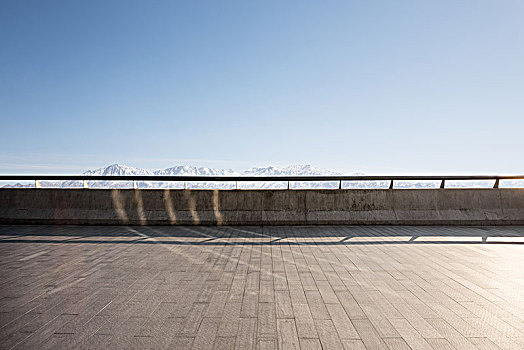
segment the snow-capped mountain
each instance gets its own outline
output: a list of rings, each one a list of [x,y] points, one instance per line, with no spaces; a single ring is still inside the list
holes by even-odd
[[[83,175],[98,176],[127,176],[138,175],[142,176],[155,175],[153,171],[151,171],[144,169],[118,164],[112,164],[112,165],[94,170],[89,170],[83,173]]]
[[[217,169],[201,167],[197,167],[185,165],[181,166],[177,166],[161,170],[154,171],[154,175],[173,176],[229,176],[240,175],[232,169]]]
[[[247,170],[243,172],[243,175],[250,176],[322,176],[337,175],[341,175],[341,174],[327,169],[317,168],[310,165],[292,165],[285,167],[273,167],[275,166],[252,168]]]
[[[249,176],[319,176],[340,175],[342,174],[327,169],[319,168],[309,165],[292,165],[285,167],[277,167],[273,166],[252,168],[243,172],[242,175]],[[306,181],[300,182],[294,181],[289,184],[290,188],[298,189],[307,188],[338,188],[338,182],[314,182]],[[287,188],[288,184],[287,182],[247,182],[242,184],[241,188],[252,189],[262,188],[263,189],[282,189]]]
[[[149,170],[118,164],[113,164],[107,167],[94,170],[90,170],[83,173],[85,175],[111,175],[115,176],[119,175],[154,176],[227,176],[238,175],[238,173],[230,169],[217,169],[184,165],[176,166],[164,169],[156,170]],[[159,181],[139,181],[135,184],[140,188],[182,188],[186,187],[193,188],[215,188],[220,184],[214,183],[201,182],[193,186],[187,186],[185,182]],[[134,184],[127,181],[88,181],[88,187],[93,188],[128,188]],[[71,182],[67,182],[66,187],[73,187]],[[225,188],[229,188],[232,184],[227,184]],[[61,187],[65,184],[63,183],[59,185]],[[224,188],[224,186],[220,186],[217,188]]]
[[[309,165],[293,165],[285,167],[277,167],[273,166],[252,168],[239,173],[231,169],[221,169],[181,165],[159,170],[150,170],[119,164],[113,164],[106,167],[86,171],[82,175],[95,176],[156,176],[234,176],[238,175],[253,176],[329,176],[341,175],[340,173],[327,169],[319,168]],[[136,184],[138,188],[180,188],[203,189],[230,189],[234,188],[245,189],[286,189],[288,185],[286,181],[277,182],[212,182],[201,181],[185,183],[180,181],[138,181]],[[338,188],[339,181],[296,181],[289,184],[291,188],[297,189],[302,188],[323,188],[328,189]],[[342,183],[342,188],[389,188],[389,181],[346,181]],[[88,188],[133,188],[133,181],[87,181]],[[439,188],[440,181],[395,181],[395,188]],[[83,186],[81,181],[66,180],[68,181],[41,181],[41,187],[66,188],[78,188]],[[493,181],[473,181],[453,182],[446,182],[446,188],[457,187],[483,187],[488,188],[493,186]],[[501,187],[524,187],[524,180],[507,180],[501,183]],[[34,184],[10,184],[3,187],[34,187]],[[365,175],[360,172],[353,175]]]

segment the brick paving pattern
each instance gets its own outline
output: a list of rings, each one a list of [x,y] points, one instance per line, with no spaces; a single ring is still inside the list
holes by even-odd
[[[408,227],[378,226],[258,227],[164,227],[0,226],[0,349],[337,349],[524,349],[524,227]]]

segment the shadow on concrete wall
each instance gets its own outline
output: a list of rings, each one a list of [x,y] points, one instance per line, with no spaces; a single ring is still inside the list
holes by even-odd
[[[220,209],[219,190],[205,191],[183,190],[171,190],[145,191],[141,190],[125,191],[117,189],[111,190],[112,209],[114,212],[113,219],[117,221],[121,224],[147,225],[153,223],[168,225],[188,224],[189,225],[199,225],[203,223],[220,226],[224,223]],[[96,217],[91,220],[96,222]]]
[[[168,190],[98,189],[91,190],[73,189],[2,189],[0,193],[0,224],[64,224],[111,225],[278,225],[411,225],[524,225],[524,189],[469,189],[375,190]]]

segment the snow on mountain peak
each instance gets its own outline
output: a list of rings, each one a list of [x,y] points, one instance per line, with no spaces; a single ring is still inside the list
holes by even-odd
[[[154,175],[154,173],[148,170],[143,169],[120,164],[113,164],[106,167],[93,170],[89,170],[83,173],[85,175],[93,175],[112,176],[135,175]]]
[[[215,169],[211,168],[199,167],[185,165],[176,166],[162,170],[155,171],[154,174],[157,175],[162,175],[175,176],[179,175],[194,176],[228,176],[237,175],[239,174],[231,169]]]

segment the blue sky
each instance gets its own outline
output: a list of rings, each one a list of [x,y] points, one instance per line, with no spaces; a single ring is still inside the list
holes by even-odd
[[[524,1],[504,1],[346,1],[4,1],[0,2],[0,173],[75,173],[117,162],[145,168],[164,168],[178,164],[244,169],[252,166],[310,164],[349,173],[386,174],[524,173],[522,158],[524,138]]]

